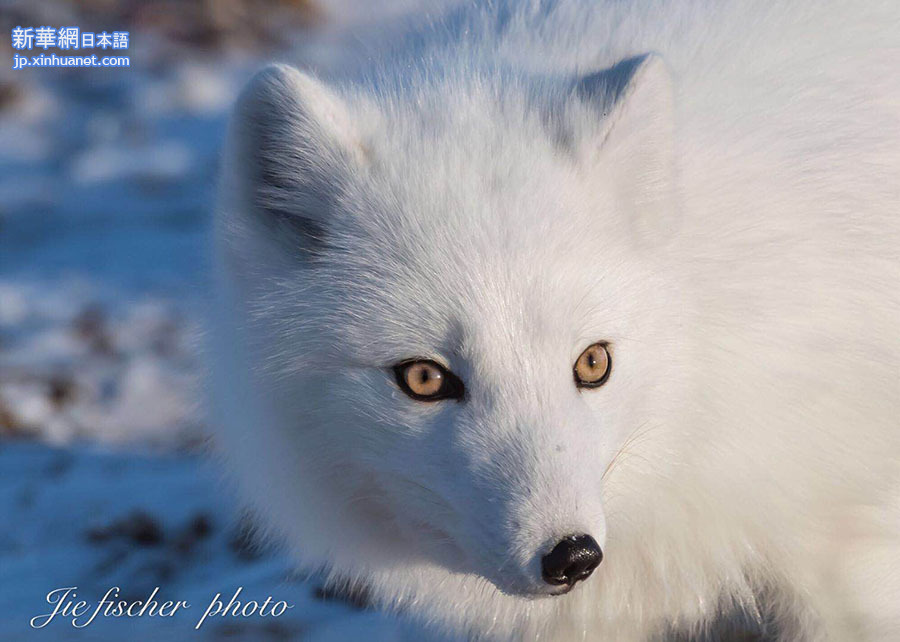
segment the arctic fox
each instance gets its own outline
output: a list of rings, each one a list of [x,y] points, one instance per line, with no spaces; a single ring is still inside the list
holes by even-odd
[[[212,356],[215,421],[248,497],[304,568],[324,569],[333,581],[365,587],[376,604],[417,618],[436,630],[487,640],[658,640],[670,634],[700,636],[718,616],[737,610],[778,640],[900,641],[900,3],[889,1],[543,2],[466,4],[405,39],[363,72],[328,81],[283,65],[259,72],[238,101],[228,135],[215,229],[217,297]]]

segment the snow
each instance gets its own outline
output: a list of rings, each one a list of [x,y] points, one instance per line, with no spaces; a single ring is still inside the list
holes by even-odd
[[[284,555],[266,550],[246,552],[245,545],[236,543],[239,525],[230,494],[224,490],[209,462],[193,454],[142,456],[134,453],[110,453],[90,447],[55,449],[33,442],[7,441],[0,443],[0,466],[5,478],[0,490],[0,514],[9,517],[0,528],[0,613],[0,640],[32,639],[67,640],[76,638],[70,619],[57,616],[38,632],[29,628],[30,619],[53,611],[46,594],[58,588],[76,587],[77,594],[94,608],[109,588],[119,587],[122,600],[144,600],[159,586],[158,600],[187,600],[191,606],[171,617],[114,618],[98,616],[90,625],[77,631],[78,640],[146,639],[187,640],[309,640],[314,642],[362,639],[363,635],[374,641],[424,640],[413,630],[398,624],[388,617],[315,597],[317,583],[291,574]],[[225,603],[239,586],[242,600],[283,600],[292,606],[280,618],[209,616],[199,631],[193,629],[216,594],[223,594]]]
[[[80,440],[95,440],[106,444],[163,445],[169,448],[182,447],[202,439],[199,399],[199,356],[200,332],[197,320],[180,313],[176,302],[143,295],[133,302],[121,295],[110,299],[108,313],[100,302],[100,294],[84,282],[62,280],[59,289],[21,281],[0,282],[0,329],[5,339],[0,355],[0,406],[14,418],[15,432],[61,446]]]
[[[117,179],[173,181],[190,170],[193,160],[190,148],[178,141],[164,140],[150,144],[146,143],[128,146],[112,143],[99,145],[87,150],[74,159],[71,170],[74,181],[85,183],[108,181]]]

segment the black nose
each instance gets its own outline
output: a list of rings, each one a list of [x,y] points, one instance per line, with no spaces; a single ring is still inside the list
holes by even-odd
[[[567,536],[555,546],[550,553],[544,556],[542,560],[542,574],[545,582],[552,585],[573,585],[578,581],[585,579],[595,570],[602,560],[602,552],[596,541],[589,535]]]

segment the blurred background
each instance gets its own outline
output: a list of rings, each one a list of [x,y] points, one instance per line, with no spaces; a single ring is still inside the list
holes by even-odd
[[[252,534],[252,518],[243,511],[207,454],[216,444],[204,420],[200,353],[206,276],[207,232],[213,202],[219,147],[229,106],[247,78],[268,60],[283,60],[307,66],[326,76],[377,47],[372,34],[384,40],[422,13],[424,0],[0,0],[0,25],[5,35],[15,27],[76,26],[82,31],[129,31],[128,50],[88,53],[128,55],[128,68],[11,68],[13,53],[37,55],[43,50],[17,52],[7,39],[0,77],[0,568],[0,640],[61,639],[355,640],[423,639],[390,619],[365,610],[364,596],[338,596],[322,589],[315,577],[297,577],[282,553],[259,546]],[[157,585],[162,599],[188,599],[193,609],[175,618],[98,619],[85,629],[74,630],[69,619],[58,618],[41,630],[29,630],[30,618],[52,611],[46,594],[59,587],[78,587],[79,598],[95,604],[111,586],[120,586],[122,599],[144,600]],[[196,621],[216,592],[228,597],[243,585],[242,599],[285,600],[296,606],[280,618],[216,618],[194,631]]]

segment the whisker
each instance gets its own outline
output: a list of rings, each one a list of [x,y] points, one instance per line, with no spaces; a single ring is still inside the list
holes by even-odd
[[[631,448],[653,431],[662,427],[662,424],[651,425],[648,428],[649,420],[641,424],[632,432],[612,458],[601,476],[601,480],[605,480],[608,475],[628,451]]]

